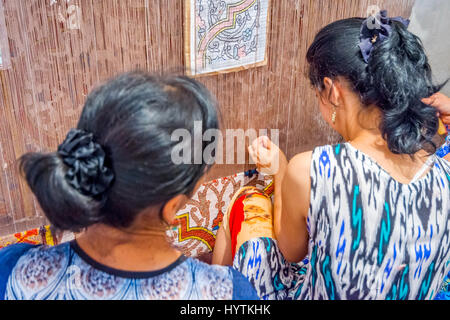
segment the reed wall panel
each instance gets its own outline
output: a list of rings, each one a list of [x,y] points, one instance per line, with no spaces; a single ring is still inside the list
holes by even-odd
[[[17,159],[26,151],[53,151],[64,138],[68,130],[75,126],[87,93],[96,85],[119,72],[140,69],[156,72],[182,72],[184,68],[183,0],[72,0],[68,3],[64,0],[2,0],[4,5],[7,34],[11,56],[11,68],[0,72],[0,235],[21,231],[38,226],[45,222],[38,204],[17,172]],[[272,0],[268,38],[268,65],[234,73],[222,74],[198,78],[216,95],[220,105],[224,129],[275,128],[280,130],[280,146],[289,157],[318,145],[334,142],[339,138],[321,120],[315,96],[305,76],[305,57],[307,49],[317,31],[326,24],[338,19],[355,16],[366,16],[367,6],[376,4],[389,10],[390,15],[409,16],[414,0]],[[208,178],[223,176],[248,169],[250,165],[217,165],[208,174]],[[76,6],[81,9],[78,15],[70,6]],[[78,21],[80,29],[70,29]]]

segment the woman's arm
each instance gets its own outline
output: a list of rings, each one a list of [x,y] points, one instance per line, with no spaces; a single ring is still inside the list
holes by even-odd
[[[275,189],[274,194],[274,216],[270,223],[274,224],[269,226],[271,234],[275,233],[275,229],[279,229],[279,215],[278,213],[281,209],[281,184],[287,165],[287,161],[285,156],[281,150],[265,136],[263,136],[254,140],[248,149],[250,156],[256,165],[259,172],[274,176]],[[231,244],[231,237],[229,228],[224,226],[228,225],[226,219],[221,225],[217,233],[213,254],[212,264],[231,265],[233,260]],[[251,232],[241,238],[241,240],[251,236]],[[258,232],[262,231],[258,228]]]
[[[301,260],[306,256],[308,249],[308,242],[307,219],[310,202],[310,167],[312,152],[306,152],[297,155],[289,162],[282,183],[282,201],[283,205],[280,220],[280,228],[276,234],[280,249],[287,260],[291,262],[297,262]]]
[[[249,149],[250,156],[254,159],[259,171],[274,176],[274,232],[280,248],[285,258],[291,262],[298,262],[306,256],[308,247],[308,234],[306,224],[306,220],[309,208],[310,180],[310,167],[312,152],[308,152],[297,155],[288,164],[285,156],[281,150],[266,137],[260,137],[253,142]]]
[[[288,164],[286,157],[282,151],[266,136],[263,136],[256,139],[249,148],[249,153],[256,165],[259,172],[273,176],[274,189],[273,214],[273,222],[274,232],[276,236],[280,233],[281,223],[282,199],[282,186],[283,180]]]

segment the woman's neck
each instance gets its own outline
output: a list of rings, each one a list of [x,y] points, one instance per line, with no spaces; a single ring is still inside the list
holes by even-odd
[[[352,146],[369,156],[374,160],[397,181],[407,184],[423,166],[429,157],[428,153],[422,149],[412,156],[404,154],[395,154],[390,151],[386,142],[378,130],[361,130],[354,138],[348,141]],[[428,173],[428,170],[423,173]]]
[[[356,148],[369,156],[381,167],[390,174],[392,178],[402,183],[409,183],[419,170],[422,168],[429,156],[427,152],[422,150],[411,156],[404,154],[395,154],[389,150],[387,143],[379,129],[383,115],[382,111],[375,105],[363,105],[359,96],[349,89],[341,96],[342,102],[341,107],[338,108],[337,121],[334,128],[343,136],[344,140],[348,142]]]
[[[131,228],[122,230],[102,224],[97,224],[90,227],[76,238],[77,243],[86,254],[99,263],[115,269],[140,272],[145,271],[154,271],[166,267],[177,260],[182,254],[168,243],[163,229],[139,229]]]
[[[362,151],[366,150],[369,153],[375,153],[381,155],[385,158],[402,161],[406,160],[420,165],[426,161],[427,153],[422,150],[418,152],[412,157],[409,155],[400,155],[392,153],[389,149],[386,141],[383,137],[379,128],[382,116],[382,113],[380,109],[374,105],[364,106],[353,103],[351,107],[347,107],[347,115],[341,128],[344,139]]]

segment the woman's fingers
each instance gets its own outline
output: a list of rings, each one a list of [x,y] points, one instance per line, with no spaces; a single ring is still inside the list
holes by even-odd
[[[449,111],[450,105],[450,98],[439,92],[431,96],[432,97],[422,99],[422,102],[426,104],[430,105],[436,108],[441,111]]]
[[[253,160],[257,167],[258,171],[268,174],[272,174],[273,168],[277,163],[277,161],[275,152],[277,151],[268,137],[263,136],[254,140],[248,148],[249,154]]]
[[[266,137],[263,136],[256,139],[252,142],[251,147],[252,150],[256,155],[262,157],[260,156],[265,155],[270,148],[270,140]]]
[[[271,141],[267,136],[261,136],[254,140],[248,148],[249,153],[251,157],[257,166],[258,170],[262,169],[260,172],[271,175],[275,175],[279,172],[280,164],[287,165],[287,161],[284,153],[280,150],[278,146]]]
[[[254,163],[258,165],[264,162],[261,158],[262,158],[261,153],[254,149],[256,148],[252,146],[248,146],[250,147],[248,148],[250,157],[252,158]]]
[[[272,147],[272,143],[270,139],[266,136],[262,136],[260,140],[261,144],[262,142],[263,147],[267,149],[271,149]]]
[[[433,105],[435,101],[435,97],[434,95],[432,96],[431,97],[422,99],[422,102],[428,105],[435,106]]]
[[[437,116],[441,118],[442,122],[446,124],[449,124],[450,116],[450,98],[443,94],[439,92],[430,97],[422,99],[422,102],[433,107],[437,109]]]

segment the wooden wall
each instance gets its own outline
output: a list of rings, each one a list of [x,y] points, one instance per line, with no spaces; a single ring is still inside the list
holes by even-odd
[[[137,69],[159,72],[163,71],[182,72],[184,63],[183,13],[184,7],[183,0],[72,0],[68,3],[64,0],[0,0],[4,2],[7,33],[11,55],[12,68],[0,72],[0,235],[21,231],[38,226],[45,222],[37,203],[17,173],[16,159],[25,152],[54,150],[64,138],[68,129],[75,126],[86,95],[94,85],[119,72]],[[268,62],[266,66],[234,73],[198,78],[218,97],[223,117],[223,128],[280,128],[280,146],[289,157],[318,145],[336,141],[337,137],[321,120],[314,94],[305,76],[305,53],[315,34],[320,28],[337,19],[355,16],[366,16],[367,6],[376,4],[389,10],[391,16],[409,16],[414,0],[272,0],[270,14]],[[208,178],[226,175],[248,169],[250,165],[224,165],[213,168]],[[70,5],[81,7],[79,29],[71,29],[78,13],[71,10]]]

